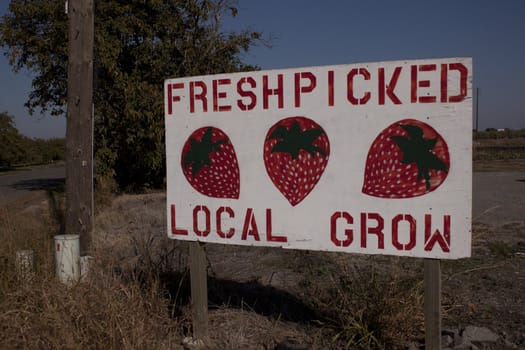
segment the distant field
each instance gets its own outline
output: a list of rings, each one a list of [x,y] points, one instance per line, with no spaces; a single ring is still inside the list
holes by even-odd
[[[518,138],[485,139],[474,140],[473,145],[473,160],[502,160],[521,159],[525,159],[525,137]]]

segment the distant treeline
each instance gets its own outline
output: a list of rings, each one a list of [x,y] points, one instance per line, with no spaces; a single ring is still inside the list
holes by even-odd
[[[7,168],[15,166],[43,164],[47,164],[65,160],[65,138],[41,139],[32,139],[20,134],[14,125],[14,118],[6,112],[0,112],[0,168]],[[479,159],[521,158],[525,156],[525,141],[515,139],[525,139],[525,129],[514,130],[510,129],[496,130],[498,129],[489,128],[484,131],[473,131],[473,137],[477,140],[487,140],[481,143],[476,143],[474,155],[474,159]],[[490,140],[501,140],[491,142]]]
[[[500,160],[521,159],[525,159],[525,129],[517,130],[507,129],[499,130],[490,128],[476,134],[476,132],[473,133],[474,138],[473,157],[474,160]]]
[[[498,139],[521,138],[525,138],[525,129],[502,129],[488,128],[483,131],[478,131],[477,134],[475,130],[473,133],[474,137],[478,139]]]
[[[0,168],[7,168],[15,166],[27,165],[46,164],[66,159],[65,158],[65,139],[54,138],[46,140],[40,139],[32,139],[21,134],[19,132],[14,125],[13,117],[6,112],[0,112]]]

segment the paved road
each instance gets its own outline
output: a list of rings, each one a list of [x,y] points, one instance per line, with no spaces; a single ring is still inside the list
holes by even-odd
[[[475,172],[473,176],[473,222],[501,224],[511,221],[525,221],[525,172]],[[64,183],[65,170],[62,166],[52,168],[38,168],[33,170],[19,171],[0,175],[0,203],[11,201],[21,197],[30,191],[41,190]]]
[[[0,173],[0,203],[7,203],[21,198],[32,191],[45,190],[64,183],[65,179],[65,167],[51,167],[49,168],[39,168],[24,170],[19,170],[7,173]]]
[[[525,221],[525,172],[482,172],[473,174],[473,222],[500,224],[512,221]]]

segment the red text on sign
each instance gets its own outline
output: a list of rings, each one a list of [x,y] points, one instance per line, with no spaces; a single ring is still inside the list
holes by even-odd
[[[467,97],[468,68],[458,62],[436,64],[424,64],[404,66],[370,68],[366,66],[349,69],[344,75],[338,74],[333,70],[317,71],[302,70],[297,72],[270,74],[247,73],[243,75],[238,74],[232,77],[211,79],[201,78],[184,82],[173,82],[166,84],[167,114],[174,115],[177,108],[187,111],[191,114],[198,113],[263,110],[304,107],[308,102],[325,103],[327,107],[344,104],[352,106],[375,105],[381,106],[387,105],[446,103],[459,103]],[[344,86],[343,91],[335,86]]]
[[[222,206],[213,211],[204,205],[198,205],[193,208],[192,213],[192,231],[177,227],[177,208],[173,203],[170,207],[170,220],[171,224],[170,231],[171,235],[180,235],[184,236],[193,235],[204,238],[211,234],[215,234],[222,239],[230,239],[239,234],[235,227],[242,227],[240,234],[240,240],[245,241],[259,241],[264,240],[268,242],[287,242],[287,236],[282,236],[274,235],[272,231],[272,211],[268,208],[262,216],[257,216],[253,208],[247,208],[242,217],[242,221],[238,221],[232,208],[227,206]]]
[[[385,247],[399,251],[411,251],[417,246],[418,228],[416,219],[411,214],[398,214],[386,221],[380,213],[360,213],[357,236],[359,240],[359,247],[365,249],[373,249],[384,250]],[[427,214],[424,216],[423,229],[424,235],[423,246],[424,250],[430,252],[436,249],[441,249],[442,253],[450,253],[450,215],[443,215],[443,226],[439,227],[435,222],[433,227],[432,215]],[[334,212],[330,218],[330,239],[333,244],[338,247],[347,247],[352,245],[354,241],[354,233],[356,229],[353,216],[346,211]],[[390,234],[389,240],[385,240],[388,233]]]

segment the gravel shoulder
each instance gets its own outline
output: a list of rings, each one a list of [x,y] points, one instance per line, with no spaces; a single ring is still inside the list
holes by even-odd
[[[473,180],[473,222],[497,225],[502,225],[511,222],[524,220],[525,212],[525,171],[523,172],[484,172],[474,173]]]

